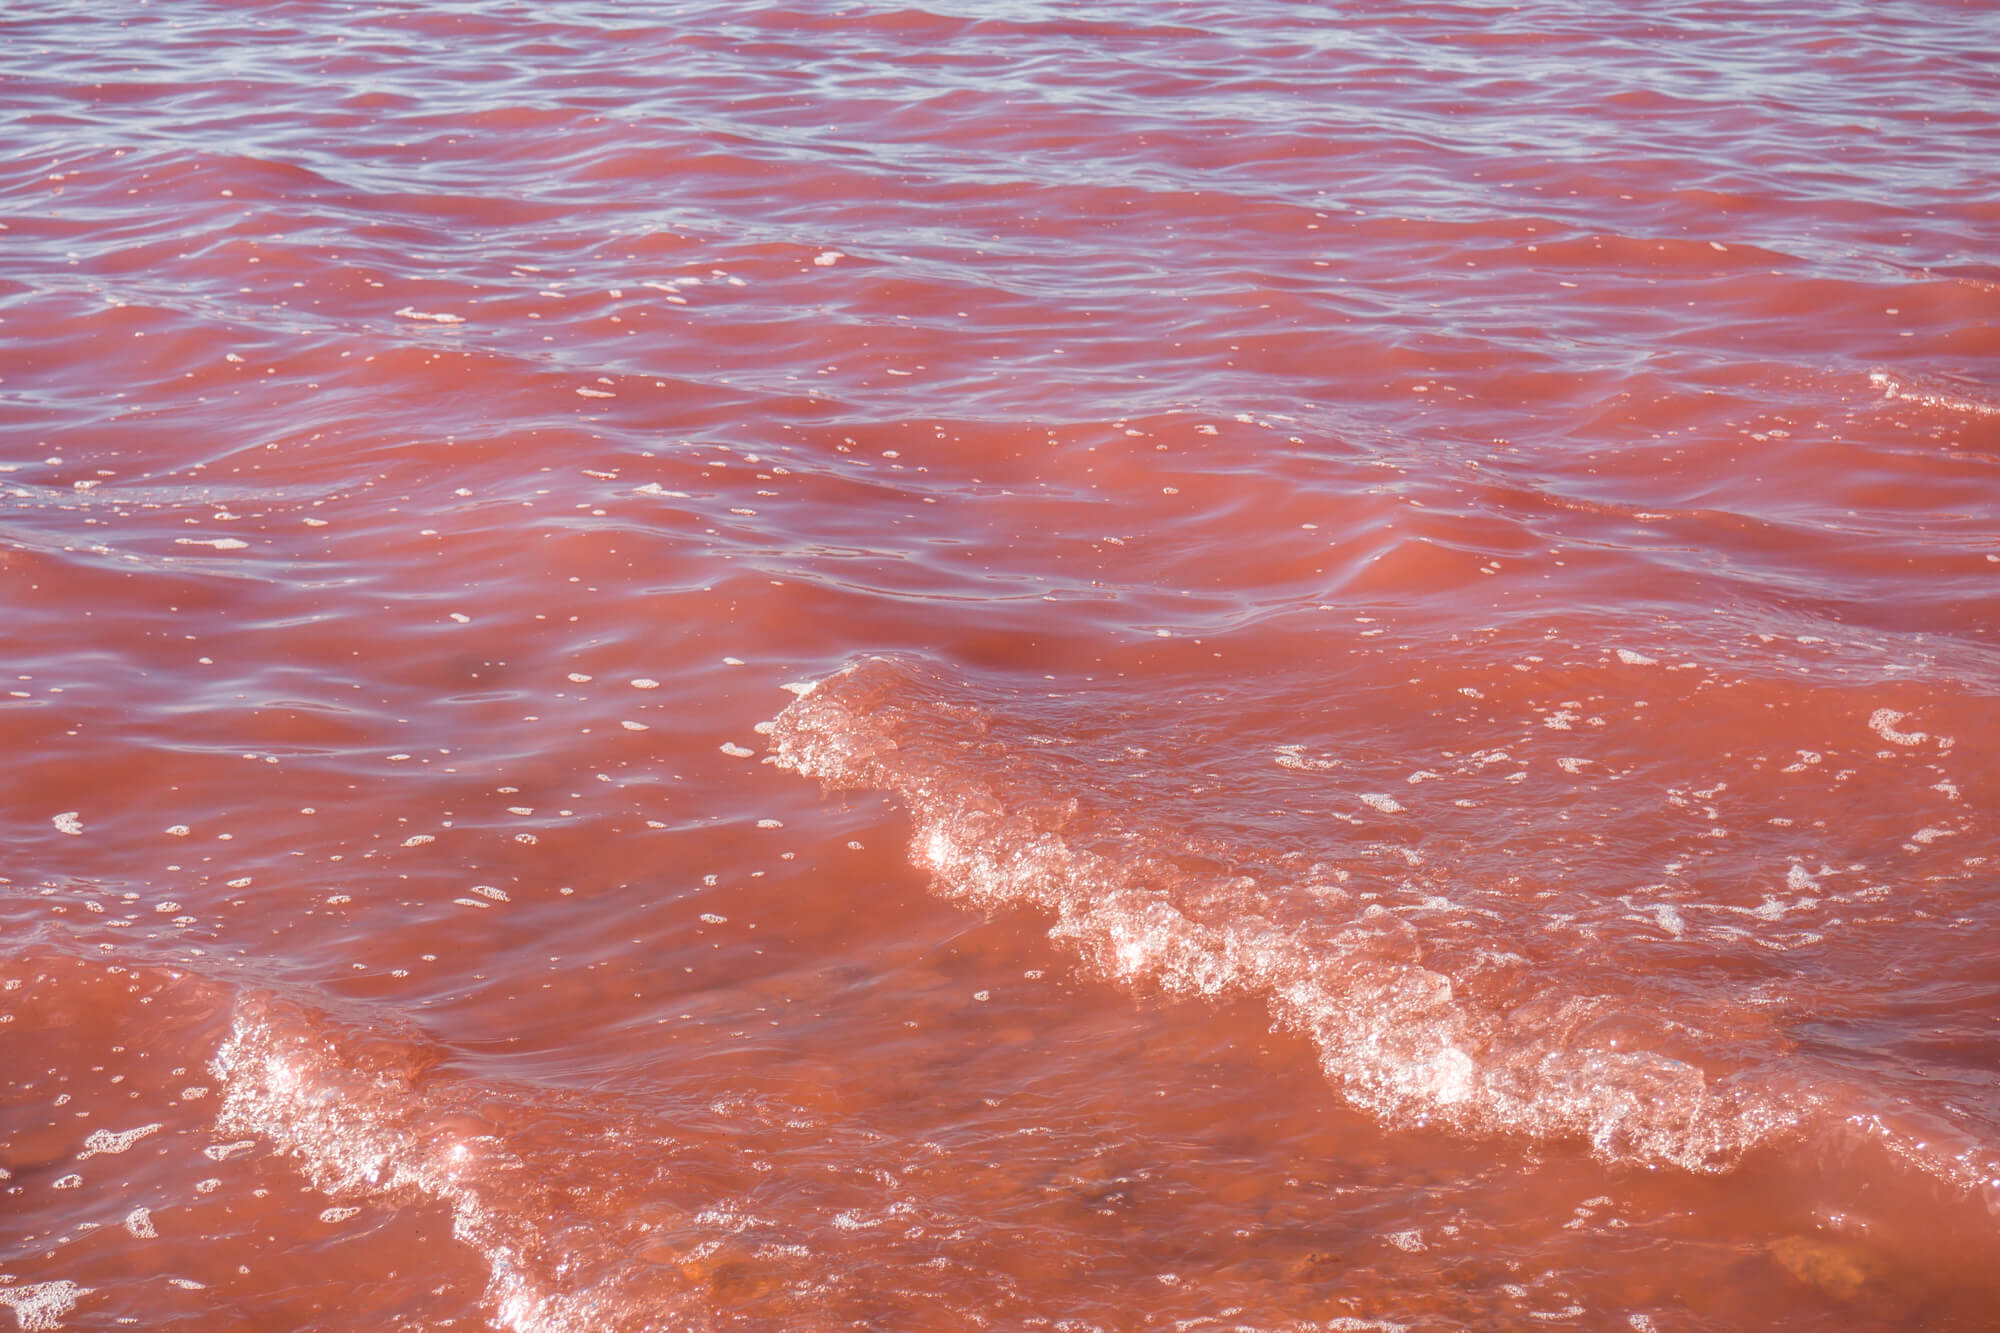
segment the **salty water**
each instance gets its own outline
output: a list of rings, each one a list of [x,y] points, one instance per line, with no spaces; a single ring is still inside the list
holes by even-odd
[[[0,17],[0,1320],[28,1329],[463,1330],[1981,1330],[2000,1296],[2000,195],[2000,10],[1951,0],[832,4],[23,2]]]

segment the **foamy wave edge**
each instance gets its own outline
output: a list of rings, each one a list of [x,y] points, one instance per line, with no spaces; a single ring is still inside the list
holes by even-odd
[[[1613,1163],[1668,1164],[1709,1174],[1730,1169],[1748,1150],[1800,1128],[1812,1106],[1710,1081],[1702,1070],[1662,1053],[1564,1045],[1558,1033],[1528,1031],[1455,995],[1451,977],[1375,948],[1397,920],[1380,905],[1362,909],[1336,935],[1308,940],[1255,910],[1260,888],[1247,876],[1173,895],[1158,885],[1164,859],[1141,852],[1115,858],[1073,845],[1045,821],[1009,808],[1008,798],[971,768],[948,735],[979,730],[976,710],[937,698],[918,667],[871,657],[802,689],[770,726],[773,761],[835,789],[881,790],[900,798],[914,822],[909,855],[943,897],[980,908],[1030,907],[1055,916],[1049,935],[1116,983],[1183,996],[1246,996],[1262,999],[1276,1025],[1309,1038],[1326,1077],[1350,1102],[1391,1124],[1439,1124],[1464,1131],[1586,1140],[1595,1156]],[[1232,906],[1203,920],[1212,901]]]
[[[491,1275],[483,1296],[495,1325],[512,1333],[596,1333],[622,1325],[616,1300],[593,1290],[564,1291],[537,1276],[528,1254],[537,1244],[536,1219],[517,1217],[505,1207],[505,1182],[527,1168],[496,1136],[480,1133],[467,1117],[427,1095],[421,1081],[422,1059],[388,1042],[389,1059],[372,1060],[337,1051],[320,1021],[255,995],[239,1000],[232,1027],[210,1064],[224,1089],[216,1125],[221,1132],[260,1136],[297,1160],[312,1186],[331,1196],[393,1202],[417,1199],[440,1203],[450,1211],[454,1237],[480,1254]]]

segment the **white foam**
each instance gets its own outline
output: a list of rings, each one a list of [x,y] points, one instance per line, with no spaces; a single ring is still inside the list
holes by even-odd
[[[838,789],[880,789],[900,797],[912,818],[911,859],[933,876],[937,894],[982,909],[1030,905],[1056,918],[1049,935],[1112,979],[1173,995],[1243,995],[1261,998],[1277,1024],[1313,1041],[1326,1076],[1351,1102],[1392,1123],[1443,1121],[1466,1129],[1585,1139],[1607,1161],[1672,1163],[1694,1170],[1724,1170],[1749,1147],[1793,1126],[1811,1109],[1806,1098],[1759,1097],[1742,1083],[1712,1083],[1699,1067],[1629,1039],[1604,1043],[1584,1037],[1595,1003],[1587,996],[1563,996],[1561,1021],[1527,1022],[1459,994],[1450,974],[1425,961],[1425,943],[1406,919],[1375,904],[1349,918],[1294,926],[1276,898],[1291,886],[1182,868],[1165,830],[1103,854],[1062,836],[1072,804],[1066,791],[1021,790],[1019,756],[998,747],[987,721],[914,667],[876,660],[845,668],[787,706],[772,731],[775,762]],[[1653,916],[1669,934],[1685,925],[1669,907]]]
[[[1897,725],[1907,716],[1903,712],[1887,708],[1878,708],[1870,715],[1868,726],[1886,741],[1901,746],[1912,746],[1920,744],[1929,738],[1928,733],[1920,731],[1901,731]]]
[[[1303,744],[1287,744],[1275,747],[1275,763],[1282,767],[1310,771],[1325,771],[1340,768],[1340,761],[1332,758],[1313,758],[1305,756]]]
[[[630,1228],[635,1208],[658,1216],[668,1164],[664,1155],[634,1158],[632,1106],[616,1096],[552,1096],[546,1086],[512,1087],[500,1079],[465,1079],[423,1035],[370,1008],[347,1019],[251,991],[239,997],[230,1030],[211,1064],[222,1085],[217,1131],[255,1136],[294,1160],[311,1186],[331,1197],[302,1207],[302,1216],[342,1223],[361,1209],[441,1208],[451,1219],[452,1236],[478,1256],[489,1272],[483,1300],[490,1325],[507,1333],[646,1333],[661,1328],[710,1328],[714,1313],[709,1291],[659,1267],[660,1239]],[[684,1262],[694,1236],[674,1244]]]
[[[80,1298],[92,1291],[64,1278],[21,1286],[0,1286],[0,1304],[10,1307],[14,1312],[22,1330],[36,1332],[61,1329],[61,1319],[73,1309]]]
[[[454,1236],[480,1253],[491,1271],[486,1297],[500,1327],[515,1333],[594,1333],[611,1325],[590,1293],[565,1292],[529,1258],[546,1252],[537,1227],[551,1220],[506,1208],[524,1168],[493,1138],[448,1130],[452,1108],[438,1104],[421,1082],[425,1059],[420,1048],[378,1041],[372,1048],[389,1052],[373,1061],[353,1055],[344,1058],[325,1023],[309,1014],[246,997],[212,1065],[225,1088],[217,1128],[260,1136],[297,1158],[313,1186],[338,1198],[372,1198],[392,1202],[413,1194],[435,1199],[451,1211]],[[320,1216],[329,1221],[351,1215],[339,1204]]]
[[[128,1150],[134,1143],[162,1129],[163,1125],[157,1122],[124,1131],[95,1130],[87,1137],[83,1149],[76,1154],[77,1160],[82,1160],[98,1154],[119,1154]]]

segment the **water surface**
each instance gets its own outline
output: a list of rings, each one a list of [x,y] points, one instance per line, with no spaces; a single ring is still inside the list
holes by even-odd
[[[1961,3],[1135,4],[29,3],[0,16],[0,819],[0,1299],[24,1329],[911,1330],[1982,1330],[2000,1294],[2000,828],[2000,280],[1994,15]]]

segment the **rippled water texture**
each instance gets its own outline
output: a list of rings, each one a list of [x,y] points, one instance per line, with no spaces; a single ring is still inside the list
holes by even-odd
[[[2000,10],[1951,0],[705,6],[510,0],[393,4],[25,1],[0,21],[0,1330],[735,1330],[1986,1330],[2000,1295],[2000,466]]]

